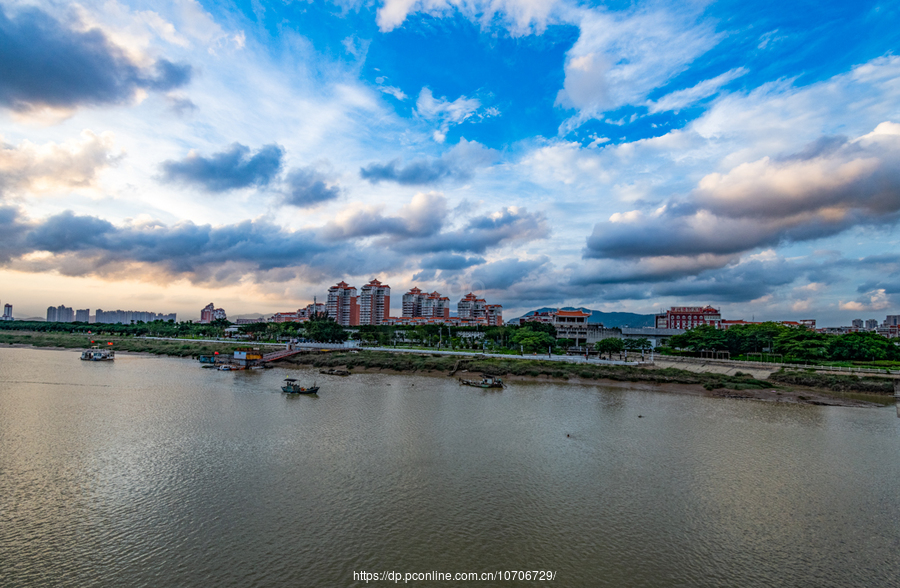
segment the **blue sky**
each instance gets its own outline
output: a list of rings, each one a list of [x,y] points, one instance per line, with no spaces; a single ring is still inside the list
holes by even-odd
[[[674,304],[714,304],[730,319],[817,319],[826,326],[900,313],[900,48],[900,8],[895,3],[655,2],[576,2],[564,0],[401,0],[309,2],[115,2],[0,2],[0,300],[13,303],[17,317],[42,315],[47,305],[177,311],[181,318],[195,318],[210,299],[233,315],[297,309],[341,279],[358,286],[375,277],[392,285],[397,297],[413,285],[458,299],[471,289],[503,305],[507,318],[539,306],[576,305],[611,311],[653,312]]]

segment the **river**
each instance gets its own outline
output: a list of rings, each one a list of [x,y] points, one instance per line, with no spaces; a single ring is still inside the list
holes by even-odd
[[[366,586],[353,572],[447,573],[540,570],[553,572],[553,581],[468,581],[470,586],[647,587],[696,586],[897,586],[900,581],[900,421],[893,407],[870,409],[788,405],[575,384],[513,383],[501,392],[462,387],[444,376],[361,374],[343,378],[302,370],[223,372],[201,369],[195,361],[120,354],[114,363],[80,362],[77,352],[0,348],[0,586]],[[320,384],[318,397],[284,395],[278,386],[286,376]],[[463,584],[451,581],[407,583],[447,587]]]

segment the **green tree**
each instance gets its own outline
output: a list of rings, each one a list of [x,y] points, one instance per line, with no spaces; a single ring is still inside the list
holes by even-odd
[[[805,327],[799,328],[789,328],[777,335],[774,340],[774,351],[786,357],[806,361],[816,361],[824,359],[828,356],[828,346],[829,336],[809,329]]]
[[[594,346],[601,356],[606,353],[611,360],[611,358],[613,353],[621,353],[625,348],[625,344],[623,340],[615,337],[609,337],[596,342]]]
[[[346,341],[349,335],[342,326],[325,314],[314,314],[304,325],[304,329],[306,337],[311,340],[316,342],[335,343]]]
[[[516,330],[511,337],[511,341],[516,347],[520,347],[525,353],[534,353],[543,352],[554,345],[555,339],[547,331],[536,331],[527,327],[523,327]]]
[[[831,360],[866,361],[879,361],[900,359],[900,350],[888,339],[876,333],[868,332],[855,332],[833,337],[828,341],[828,352]]]

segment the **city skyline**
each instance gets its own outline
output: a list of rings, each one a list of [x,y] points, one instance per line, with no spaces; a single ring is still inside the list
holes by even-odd
[[[471,293],[502,305],[506,318],[542,307],[576,307],[649,314],[674,306],[711,304],[729,318],[787,320],[813,318],[826,327],[900,313],[900,239],[896,236],[900,200],[900,8],[871,2],[778,7],[756,2],[590,4],[566,0],[410,1],[227,4],[181,0],[147,5],[133,1],[64,3],[6,2],[0,9],[3,72],[0,78],[0,282],[18,317],[42,316],[51,304],[93,309],[98,299],[115,308],[161,308],[191,320],[209,299],[235,316],[304,307],[341,280],[362,286],[374,278],[402,293],[415,286],[456,299]]]

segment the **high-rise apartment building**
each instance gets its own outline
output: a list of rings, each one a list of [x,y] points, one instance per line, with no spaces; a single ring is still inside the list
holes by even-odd
[[[48,307],[46,321],[49,322],[73,322],[75,319],[74,309],[61,305],[58,307]]]
[[[883,326],[887,327],[896,326],[900,325],[900,315],[887,315],[885,320]]]
[[[408,318],[426,318],[449,319],[450,315],[449,298],[441,296],[439,292],[426,293],[415,286],[403,296],[403,305],[402,316]]]
[[[14,320],[12,314],[12,310],[13,308],[11,304],[8,303],[4,305],[4,309],[2,317],[2,321],[10,321]]]
[[[210,303],[201,310],[200,323],[205,324],[211,323],[213,321],[219,319],[227,319],[227,316],[225,312],[222,308],[215,308],[214,303]]]
[[[864,321],[861,319],[853,319],[851,323],[852,327],[853,327],[857,329],[862,329],[863,327]]]
[[[877,319],[869,319],[865,321],[865,329],[868,330],[875,330],[879,326],[878,323]]]
[[[457,316],[461,319],[467,319],[483,321],[487,319],[487,312],[485,300],[478,297],[470,292],[461,299],[457,305],[458,309]]]
[[[420,317],[422,316],[422,303],[424,296],[422,290],[417,287],[413,287],[406,293],[402,296],[402,316],[407,318]]]
[[[329,316],[342,326],[356,326],[360,324],[360,308],[356,288],[349,285],[342,281],[329,289],[326,309]]]
[[[75,322],[81,322],[88,323],[90,319],[90,309],[80,309],[75,311]]]
[[[376,279],[374,279],[360,289],[359,300],[359,325],[379,325],[384,323],[390,316],[390,286],[383,284]]]
[[[503,326],[502,311],[502,305],[496,304],[489,304],[485,306],[486,312],[487,324],[491,326]]]

